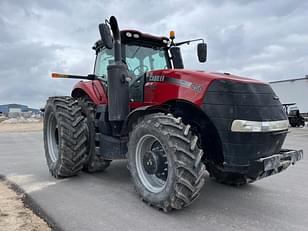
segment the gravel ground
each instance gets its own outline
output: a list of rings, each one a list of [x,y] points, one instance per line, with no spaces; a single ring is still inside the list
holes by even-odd
[[[51,230],[45,221],[40,218],[34,214],[31,210],[25,207],[22,201],[23,194],[19,195],[15,193],[12,189],[10,189],[7,183],[3,181],[0,181],[0,230],[5,231],[47,231]]]
[[[0,133],[15,132],[29,132],[38,131],[42,130],[43,126],[43,124],[42,122],[39,122],[35,123],[24,123],[10,124],[0,123]]]

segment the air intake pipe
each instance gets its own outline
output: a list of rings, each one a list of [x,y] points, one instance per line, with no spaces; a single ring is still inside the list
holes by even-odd
[[[108,78],[108,113],[109,121],[114,122],[120,122],[125,120],[129,112],[129,89],[128,82],[126,81],[128,74],[127,66],[122,62],[121,47],[121,39],[120,32],[116,18],[113,16],[111,16],[109,22],[113,35],[114,63],[107,66]]]
[[[113,34],[114,48],[114,55],[115,63],[122,63],[121,50],[121,42],[120,31],[118,26],[117,19],[113,16],[111,16],[109,21],[111,29]]]

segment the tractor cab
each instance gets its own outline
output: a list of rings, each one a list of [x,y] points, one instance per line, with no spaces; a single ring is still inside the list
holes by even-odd
[[[122,62],[126,65],[128,70],[129,84],[130,86],[143,76],[146,72],[156,70],[177,68],[178,69],[183,69],[184,67],[182,58],[179,46],[185,44],[195,41],[204,40],[200,39],[185,41],[177,44],[173,42],[175,37],[173,31],[170,32],[170,38],[151,35],[134,30],[123,30],[120,32],[121,42],[121,55]],[[97,41],[93,48],[96,52],[97,55],[94,69],[94,74],[100,77],[107,82],[107,66],[114,63],[114,47],[108,48],[102,37],[102,40]],[[206,58],[206,45],[205,42],[198,44],[198,56],[200,62],[205,62],[204,58],[200,60],[200,55]],[[202,44],[203,49],[200,48],[200,44]]]
[[[128,72],[128,76],[130,79],[129,83],[130,85],[147,72],[149,71],[161,69],[167,69],[171,68],[171,61],[168,52],[168,47],[169,39],[165,37],[158,37],[131,30],[125,30],[121,32],[121,40],[122,62],[127,66]],[[96,76],[100,76],[107,81],[107,66],[114,62],[114,48],[109,49],[100,41],[98,41],[93,48],[95,49],[97,55],[95,64],[94,73]]]

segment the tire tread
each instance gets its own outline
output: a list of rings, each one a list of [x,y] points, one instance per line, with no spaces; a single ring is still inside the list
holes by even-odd
[[[87,139],[86,140],[85,118],[81,114],[81,109],[78,105],[77,101],[71,97],[67,96],[60,97],[50,97],[47,101],[46,107],[50,106],[54,109],[57,119],[59,131],[63,131],[59,135],[61,140],[59,150],[59,159],[57,160],[58,164],[52,164],[47,161],[51,174],[56,178],[73,176],[77,174],[83,166],[87,157],[86,149],[86,145]],[[48,154],[48,150],[47,139],[44,138],[46,157]]]
[[[141,199],[152,206],[167,212],[174,209],[181,209],[192,203],[199,195],[201,189],[205,181],[205,167],[201,160],[203,153],[202,149],[198,147],[197,143],[198,137],[191,132],[189,123],[188,125],[183,123],[181,117],[175,118],[172,114],[157,113],[151,114],[139,119],[136,127],[148,124],[153,124],[156,128],[156,123],[163,134],[165,133],[170,138],[168,142],[170,149],[174,150],[175,165],[176,171],[174,171],[176,175],[176,180],[173,184],[173,191],[169,195],[168,199],[162,202],[158,203],[148,200],[140,195]],[[128,167],[132,173],[131,166]]]

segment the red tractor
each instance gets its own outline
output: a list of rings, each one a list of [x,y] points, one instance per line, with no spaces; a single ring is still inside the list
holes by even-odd
[[[44,124],[44,140],[47,163],[51,173],[55,178],[70,177],[82,170],[93,172],[105,170],[113,160],[128,159],[128,167],[137,192],[145,202],[164,211],[182,208],[192,203],[198,196],[206,178],[206,171],[219,182],[232,185],[242,185],[280,172],[303,157],[303,150],[287,150],[281,149],[288,131],[288,119],[278,98],[267,83],[232,75],[228,73],[209,73],[184,69],[180,45],[202,40],[198,45],[198,57],[200,62],[206,62],[207,46],[201,38],[177,43],[174,40],[174,33],[170,32],[170,38],[153,36],[133,30],[119,30],[116,18],[112,16],[109,20],[99,25],[101,39],[95,43],[96,60],[93,74],[86,76],[78,76],[53,73],[52,78],[70,78],[90,80],[77,83],[70,96],[49,97],[45,107]]]

